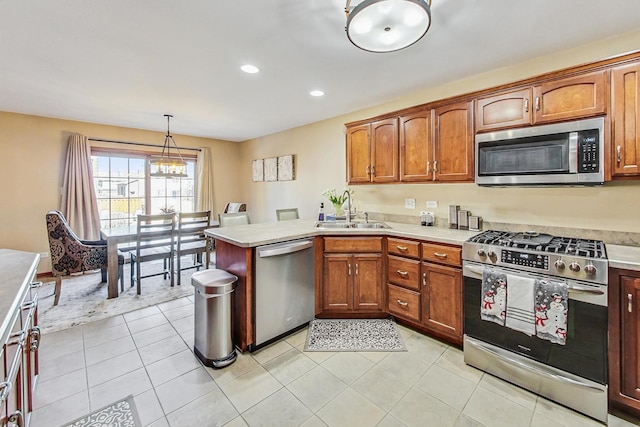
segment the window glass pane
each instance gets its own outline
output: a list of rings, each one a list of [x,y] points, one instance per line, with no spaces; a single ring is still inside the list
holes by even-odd
[[[140,214],[158,214],[164,211],[189,212],[194,211],[195,179],[195,159],[186,159],[188,178],[176,178],[150,177],[147,173],[147,165],[152,156],[144,155],[123,154],[115,153],[97,153],[92,156],[92,164],[94,176],[94,185],[98,201],[98,206],[102,228],[110,228],[135,224],[136,217]],[[151,193],[146,194],[147,187]]]

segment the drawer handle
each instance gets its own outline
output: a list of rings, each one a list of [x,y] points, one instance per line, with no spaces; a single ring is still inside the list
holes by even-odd
[[[396,272],[401,276],[405,277],[409,274],[408,273],[407,271],[397,270]]]
[[[31,340],[30,349],[33,353],[34,352],[38,350],[41,339],[41,331],[39,327],[40,326],[34,326],[30,332],[30,338]]]
[[[627,296],[628,300],[628,312],[631,313],[632,313],[633,309],[632,304],[633,300],[633,296],[630,292]]]
[[[427,286],[427,274],[425,271],[423,274],[423,286]]]
[[[535,102],[535,109],[536,111],[540,111],[541,102],[540,97],[536,97]]]
[[[397,299],[397,304],[398,304],[404,307],[407,307],[409,303],[407,302],[402,301],[399,299]]]
[[[397,245],[396,247],[399,251],[406,252],[408,249],[408,247],[404,246]]]
[[[619,144],[616,148],[616,157],[617,163],[621,163],[621,147]]]
[[[434,252],[434,256],[438,257],[439,258],[447,258],[447,254],[440,253],[436,252]]]
[[[526,98],[524,100],[524,111],[528,113],[529,111],[529,100],[530,99]]]
[[[352,264],[348,263],[348,276],[351,276],[351,265]]]

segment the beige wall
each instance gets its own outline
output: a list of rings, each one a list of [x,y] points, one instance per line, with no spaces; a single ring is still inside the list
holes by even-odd
[[[515,66],[499,69],[467,79],[413,93],[390,103],[283,132],[243,142],[241,172],[249,197],[247,202],[253,221],[275,221],[275,208],[298,207],[303,218],[314,218],[320,202],[328,202],[320,193],[327,188],[343,189],[345,182],[345,150],[344,123],[435,100],[486,88],[578,64],[585,63],[636,50],[640,44],[640,30],[576,49],[533,59]],[[485,188],[470,184],[412,184],[352,186],[355,191],[355,203],[358,210],[418,216],[421,209],[425,211],[427,199],[437,201],[440,205],[434,210],[437,217],[446,218],[448,204],[458,204],[489,221],[593,229],[640,232],[640,181],[623,183],[608,183],[602,187],[526,188]],[[288,182],[251,182],[251,160],[293,153],[296,157],[296,180]],[[404,208],[404,198],[416,198],[416,210]]]
[[[71,133],[79,133],[90,137],[157,144],[164,143],[164,132],[156,132],[25,115],[0,112],[0,156],[3,165],[0,169],[0,204],[0,247],[34,252],[49,253],[48,242],[46,235],[45,214],[49,209],[59,209],[60,190],[68,138]],[[227,201],[243,198],[242,185],[229,178],[234,176],[240,164],[240,147],[238,143],[177,135],[173,136],[180,147],[210,147],[213,159],[214,177],[216,183],[215,190],[216,212],[221,211]],[[39,272],[50,271],[50,261],[46,258],[40,263]]]

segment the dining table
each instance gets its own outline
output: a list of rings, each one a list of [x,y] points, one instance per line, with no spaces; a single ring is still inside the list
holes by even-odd
[[[101,238],[107,242],[107,272],[108,298],[115,298],[119,296],[118,289],[118,245],[124,243],[129,243],[136,240],[137,230],[137,225],[133,224],[134,225],[123,226],[106,229],[101,229]]]
[[[137,224],[132,224],[127,226],[123,226],[106,229],[101,229],[101,238],[107,242],[107,279],[108,299],[117,298],[119,294],[118,287],[118,253],[119,245],[122,244],[134,242],[133,246],[129,244],[126,248],[135,249],[135,244],[137,233]],[[210,220],[210,227],[215,228],[219,226],[219,222],[215,220]]]

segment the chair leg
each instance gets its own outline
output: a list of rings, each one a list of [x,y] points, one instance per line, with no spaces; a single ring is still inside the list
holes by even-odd
[[[130,287],[133,287],[134,285],[135,280],[134,277],[135,266],[136,264],[132,255],[130,258]]]
[[[120,282],[120,286],[121,292],[124,292],[124,282],[123,269],[123,265],[119,264],[118,269],[118,277]]]
[[[181,258],[179,252],[177,256],[176,255],[177,261],[177,285],[180,285],[181,283]]]
[[[101,271],[101,281],[102,283],[107,282],[107,270],[106,268],[102,268]]]
[[[62,278],[61,276],[57,276],[56,275],[55,280],[54,303],[52,304],[55,306],[58,304],[60,296],[61,290],[61,284]]]
[[[137,262],[136,265],[136,279],[137,291],[137,295],[141,295],[141,262]]]

